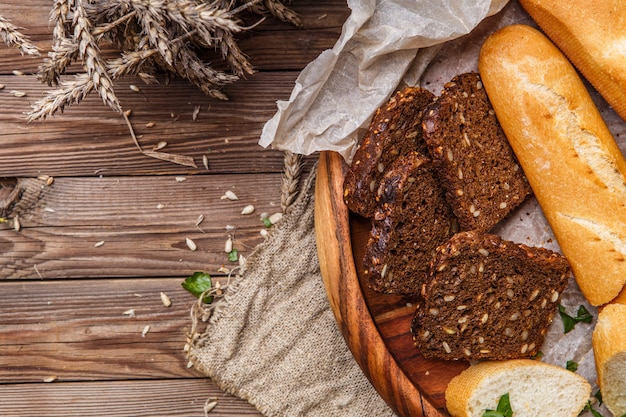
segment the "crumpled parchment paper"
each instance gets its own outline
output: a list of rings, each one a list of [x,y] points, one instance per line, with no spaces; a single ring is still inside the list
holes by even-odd
[[[369,1],[348,0],[353,13],[345,24],[342,35],[333,49],[326,51],[306,68],[299,77],[289,101],[278,103],[278,112],[265,126],[260,144],[304,154],[322,150],[336,150],[349,162],[354,152],[356,144],[367,127],[373,113],[400,85],[419,85],[439,96],[444,84],[460,73],[477,70],[478,54],[485,39],[499,28],[516,23],[523,23],[538,27],[515,0],[473,1],[469,0]],[[593,323],[578,323],[572,332],[564,334],[562,321],[557,312],[541,349],[542,361],[563,367],[570,361],[578,363],[577,372],[590,382],[593,394],[597,392],[596,373],[591,337],[597,318],[597,310],[585,300],[572,277],[561,301],[570,316],[575,316],[579,306],[584,305],[594,318]],[[531,197],[492,232],[508,240],[560,251],[558,244],[536,200]],[[626,124],[587,83],[592,97],[622,151],[626,154]],[[594,403],[594,408],[606,417],[613,415],[604,407]],[[591,417],[591,412],[584,412],[581,417]]]
[[[372,115],[389,97],[406,76],[414,82],[432,57],[434,48],[468,33],[486,17],[500,10],[509,0],[347,0],[351,13],[343,27],[341,36],[333,48],[325,51],[302,71],[297,79],[289,101],[278,101],[278,112],[264,126],[259,143],[265,147],[269,146],[306,155],[322,150],[335,150],[349,160],[360,135],[367,126]]]

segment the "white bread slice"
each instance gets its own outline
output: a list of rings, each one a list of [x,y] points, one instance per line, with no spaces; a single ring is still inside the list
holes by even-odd
[[[591,387],[586,379],[566,369],[531,359],[518,359],[505,361],[482,362],[471,366],[451,380],[445,392],[446,406],[451,417],[482,417],[486,409],[495,410],[501,396],[508,393],[514,417],[577,417],[589,399]]]
[[[599,312],[596,326],[593,333],[592,340],[598,377],[597,382],[602,394],[603,401],[609,410],[616,416],[623,416],[626,412],[626,304],[610,304],[603,307]]]
[[[613,300],[622,290],[626,281],[626,162],[612,135],[575,69],[553,43],[538,30],[526,25],[517,24],[505,27],[491,35],[482,46],[479,61],[479,72],[498,119],[521,165],[562,250],[569,262],[580,289],[589,302],[597,307]]]
[[[626,24],[626,10],[623,0],[578,0],[574,1],[552,0],[520,0],[521,4],[548,36],[564,53],[623,119],[626,120],[626,55],[624,51],[626,40],[623,29]]]

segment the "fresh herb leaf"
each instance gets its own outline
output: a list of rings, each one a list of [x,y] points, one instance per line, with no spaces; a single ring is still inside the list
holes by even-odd
[[[238,250],[234,248],[228,253],[228,260],[232,262],[238,262],[239,258]]]
[[[491,410],[487,409],[482,417],[513,417],[513,412],[511,407],[510,402],[509,394],[507,393],[500,397],[496,410]]]
[[[543,354],[543,352],[539,350],[539,351],[530,357],[530,359],[536,360],[540,360],[542,358]]]
[[[566,364],[566,369],[572,372],[576,372],[578,368],[578,363],[574,361],[570,360],[568,360]]]
[[[579,322],[590,323],[593,319],[593,317],[583,305],[578,308],[576,317],[573,317],[567,314],[565,307],[559,304],[559,314],[562,320],[564,327],[564,335],[574,329],[575,325]]]
[[[266,228],[271,228],[272,224],[271,219],[270,221],[269,217],[264,217],[261,219],[263,223]]]
[[[601,405],[602,405],[603,401],[602,394],[600,390],[598,390],[594,395],[594,397],[598,400],[598,404]],[[623,415],[622,417],[624,417]]]
[[[593,416],[596,417],[603,417],[602,414],[595,410],[591,404],[591,403],[589,400],[582,411],[590,411]]]
[[[212,288],[212,283],[210,275],[204,272],[194,272],[191,276],[187,277],[183,283],[181,283],[182,287],[193,295],[198,298],[204,293]],[[205,295],[202,301],[208,304],[213,301],[213,297],[209,295]]]

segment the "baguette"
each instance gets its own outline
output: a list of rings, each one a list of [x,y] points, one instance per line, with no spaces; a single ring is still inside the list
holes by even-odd
[[[579,375],[560,367],[529,359],[517,359],[506,361],[483,362],[471,366],[452,379],[445,391],[446,407],[452,417],[482,417],[486,409],[495,410],[501,396],[508,393],[513,416],[520,417],[556,416],[561,417],[577,417],[589,399],[591,387],[587,380]]]
[[[575,69],[558,49],[541,32],[529,26],[517,24],[503,28],[489,37],[483,45],[479,58],[479,69],[485,88],[504,131],[564,254],[570,263],[572,271],[583,294],[591,304],[597,306],[609,302],[619,294],[626,281],[626,163],[615,141]]]
[[[554,42],[624,120],[626,120],[626,55],[624,51],[626,44],[623,35],[626,24],[626,10],[623,0],[579,0],[575,1],[551,0],[519,0],[522,6],[549,37]]]
[[[620,304],[609,304],[601,309],[598,318],[592,337],[592,341],[598,378],[597,382],[602,394],[603,400],[609,410],[616,416],[623,416],[626,412],[626,305]]]

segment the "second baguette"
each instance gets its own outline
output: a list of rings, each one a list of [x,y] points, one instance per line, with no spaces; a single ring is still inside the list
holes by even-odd
[[[537,30],[529,26],[517,24],[503,28],[489,37],[482,47],[479,59],[479,69],[483,82],[496,114],[562,250],[568,260],[581,291],[590,303],[597,306],[609,302],[619,294],[626,281],[626,164],[620,150],[575,69],[550,40]]]

